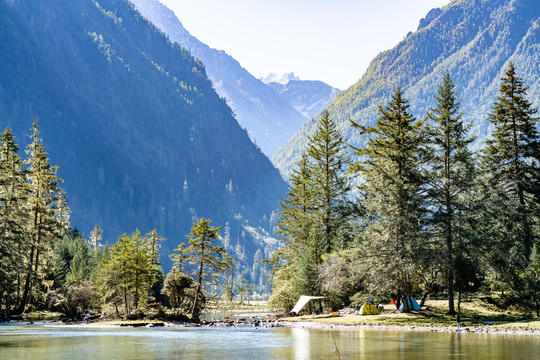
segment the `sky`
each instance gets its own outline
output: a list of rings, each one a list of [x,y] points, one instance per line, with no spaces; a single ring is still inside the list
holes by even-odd
[[[201,41],[213,48],[227,52],[255,77],[260,78],[272,73],[280,74],[292,72],[302,80],[320,80],[343,90],[356,83],[361,77],[371,61],[378,53],[391,48],[403,40],[409,31],[416,31],[419,22],[432,8],[445,6],[451,0],[160,0],[175,13],[186,29]]]

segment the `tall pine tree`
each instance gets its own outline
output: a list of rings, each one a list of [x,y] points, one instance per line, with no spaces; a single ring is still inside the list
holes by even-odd
[[[29,193],[29,189],[23,162],[18,154],[19,149],[16,143],[11,129],[7,128],[2,134],[0,146],[0,303],[5,305],[9,312],[10,303],[17,295],[21,281],[20,275],[23,269],[24,256],[28,248],[27,226],[29,219],[26,204]]]
[[[347,145],[334,120],[329,117],[327,110],[321,118],[314,134],[309,137],[309,144],[307,152],[311,160],[313,208],[321,225],[321,230],[323,234],[324,248],[325,253],[329,253],[336,249],[336,236],[341,225],[347,220],[349,215],[347,197],[350,188],[347,178],[344,173],[349,164],[349,158],[346,151]]]
[[[376,276],[376,280],[386,284],[387,294],[401,299],[401,295],[412,296],[417,279],[418,269],[418,252],[424,246],[422,228],[425,218],[425,201],[424,197],[425,179],[421,171],[424,160],[425,126],[410,114],[408,102],[404,99],[402,90],[398,88],[389,104],[379,106],[379,117],[375,126],[366,128],[352,121],[353,126],[359,129],[361,136],[368,136],[365,147],[355,149],[359,159],[352,168],[360,174],[360,189],[362,196],[362,203],[367,212],[367,223],[365,236],[370,257],[374,260],[372,269]],[[404,310],[409,310],[405,301]]]
[[[320,263],[324,245],[311,237],[312,233],[316,226],[317,222],[314,212],[314,203],[312,169],[307,152],[305,152],[297,163],[291,175],[289,183],[289,190],[280,205],[282,209],[277,222],[278,226],[278,231],[284,244],[280,249],[273,254],[270,262],[273,275],[272,280],[273,293],[270,302],[276,306],[287,308],[291,308],[299,294],[312,294],[314,289],[318,289],[316,282],[317,276],[304,279],[302,273],[317,267]],[[306,251],[309,247],[310,251]]]
[[[492,255],[491,264],[495,269],[500,284],[510,285],[517,289],[521,287],[517,275],[531,260],[532,249],[539,240],[540,188],[540,146],[537,111],[527,98],[527,88],[517,75],[513,64],[510,63],[502,80],[498,98],[487,118],[493,128],[492,137],[487,140],[482,159],[485,173],[487,200],[490,220],[492,246],[499,250]]]
[[[445,265],[448,294],[448,313],[454,315],[455,311],[454,304],[454,277],[457,252],[457,244],[463,244],[465,240],[459,238],[466,232],[459,228],[465,223],[464,218],[470,215],[467,201],[472,190],[475,170],[472,154],[468,147],[474,139],[466,134],[468,129],[461,120],[463,113],[459,111],[459,102],[450,76],[447,72],[435,96],[437,102],[435,108],[429,109],[427,117],[432,123],[430,134],[430,140],[432,151],[429,162],[429,182],[428,195],[434,228],[432,233],[435,241],[445,249],[442,261]]]
[[[28,156],[26,163],[28,167],[28,177],[30,184],[30,194],[28,200],[29,211],[31,219],[28,230],[30,239],[29,252],[25,261],[26,267],[23,294],[19,305],[18,312],[22,312],[31,300],[29,296],[31,288],[39,286],[39,281],[42,274],[40,271],[43,260],[51,254],[51,243],[59,238],[60,227],[55,217],[54,205],[58,194],[58,183],[62,181],[56,174],[57,166],[50,165],[48,157],[44,149],[36,117],[34,119],[31,136],[32,141],[28,146],[26,152]]]

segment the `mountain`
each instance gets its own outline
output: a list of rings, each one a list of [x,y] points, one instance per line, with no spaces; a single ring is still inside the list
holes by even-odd
[[[72,212],[71,223],[87,235],[96,223],[104,229],[104,238],[110,245],[123,233],[132,233],[137,227],[144,233],[154,228],[165,238],[164,253],[171,253],[189,232],[193,221],[202,217],[211,218],[216,226],[222,226],[222,240],[249,275],[256,256],[265,257],[277,244],[267,234],[280,200],[287,188],[279,173],[264,154],[251,141],[246,131],[239,126],[226,102],[215,91],[202,63],[177,44],[171,43],[163,33],[142,17],[130,2],[123,0],[15,0],[0,0],[0,111],[0,128],[11,127],[21,148],[28,143],[33,117],[38,117],[45,148],[50,155],[51,163],[59,166],[58,175],[63,179]],[[164,255],[161,260],[168,263],[168,257]]]
[[[480,147],[490,130],[486,121],[486,116],[497,96],[501,78],[510,61],[514,63],[518,74],[529,87],[529,98],[536,107],[540,104],[540,19],[540,7],[537,0],[455,0],[443,8],[431,11],[420,23],[419,30],[410,34],[395,47],[376,56],[361,79],[347,90],[340,92],[328,107],[331,116],[354,145],[361,145],[361,141],[351,127],[348,118],[363,124],[374,124],[377,117],[377,105],[388,103],[391,94],[399,85],[405,92],[406,98],[410,99],[410,109],[414,115],[421,118],[434,103],[433,96],[445,73],[449,72],[455,84],[464,114],[464,121],[473,123],[472,132],[477,138],[476,147]],[[306,123],[298,133],[273,157],[273,161],[285,177],[306,146],[307,136],[315,130],[315,119]]]
[[[274,91],[260,80],[255,78],[227,53],[211,48],[194,37],[189,33],[171,10],[157,0],[132,0],[139,11],[165,33],[171,41],[177,42],[190,51],[192,55],[200,59],[205,65],[208,74],[218,94],[225,98],[235,114],[238,121],[248,132],[256,144],[270,157],[291,137],[295,134],[307,119],[298,112]]]
[[[297,80],[301,80],[291,72],[292,73],[287,73],[283,74],[280,78],[276,73],[271,73],[264,78],[261,79],[262,82],[266,84],[274,83],[278,83],[284,85],[285,85],[290,81]]]
[[[310,119],[317,115],[331,103],[340,90],[320,81],[300,80],[291,73],[292,77],[286,77],[279,79],[271,74],[263,80],[281,96],[293,107],[304,116]],[[278,81],[268,81],[274,79]]]

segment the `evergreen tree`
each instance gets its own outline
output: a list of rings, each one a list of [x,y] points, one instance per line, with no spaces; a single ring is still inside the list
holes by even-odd
[[[445,248],[444,255],[441,260],[445,264],[448,295],[448,313],[454,315],[455,311],[454,304],[454,278],[456,259],[456,243],[464,244],[464,239],[460,239],[459,235],[464,235],[464,230],[457,228],[465,223],[464,218],[471,215],[467,206],[468,193],[472,192],[475,170],[472,154],[468,147],[474,139],[467,136],[468,129],[461,120],[463,113],[459,111],[459,103],[450,75],[446,73],[435,97],[437,101],[435,108],[428,109],[427,119],[432,120],[433,124],[430,128],[430,140],[432,152],[429,161],[429,184],[428,195],[434,228],[432,233],[435,241]]]
[[[305,152],[294,168],[289,180],[289,190],[282,202],[278,220],[278,232],[281,236],[284,246],[274,253],[269,262],[271,266],[273,294],[270,299],[270,303],[277,307],[291,308],[299,295],[319,293],[319,289],[314,282],[318,277],[303,278],[304,271],[299,271],[302,266],[307,271],[307,267],[316,272],[318,265],[322,262],[321,257],[326,247],[320,237],[313,240],[312,236],[318,226],[315,211],[312,172],[312,168],[307,152]],[[299,261],[302,254],[302,261]]]
[[[103,235],[103,230],[98,226],[100,225],[96,224],[95,225],[93,229],[90,233],[89,239],[89,243],[93,248],[96,252],[100,247],[104,246],[99,242],[101,242]]]
[[[71,210],[68,205],[68,200],[67,196],[65,192],[62,188],[58,188],[58,192],[53,205],[58,228],[58,233],[59,237],[63,237],[70,229],[70,218]]]
[[[188,260],[192,266],[191,271],[192,277],[197,284],[195,296],[190,312],[193,317],[197,317],[201,309],[201,300],[204,299],[203,290],[205,285],[213,282],[226,267],[227,264],[224,258],[225,248],[214,245],[219,236],[220,227],[215,227],[211,226],[211,221],[203,218],[193,225],[191,232],[187,237],[189,241],[189,246],[180,251]]]
[[[44,261],[43,258],[50,256],[51,243],[59,237],[60,227],[55,218],[54,205],[57,196],[59,179],[56,174],[58,167],[50,165],[39,134],[37,118],[34,118],[31,137],[32,141],[28,146],[27,153],[28,176],[30,189],[28,204],[31,220],[29,225],[30,251],[26,260],[26,270],[23,295],[17,312],[23,312],[26,305],[30,302],[29,293],[33,286],[37,287],[40,274],[40,267]]]
[[[278,222],[278,231],[293,257],[299,254],[308,241],[311,229],[315,223],[314,212],[314,205],[313,182],[311,169],[307,153],[304,153],[292,173],[290,179],[289,190],[285,197],[281,203],[282,210]],[[321,259],[313,259],[318,263]]]
[[[321,295],[321,288],[318,275],[320,266],[322,262],[320,250],[321,248],[320,244],[323,243],[323,235],[319,227],[313,226],[308,241],[295,259],[297,271],[294,272],[292,283],[296,300],[301,295],[307,295],[316,296]]]
[[[65,288],[77,285],[82,281],[94,281],[98,266],[98,258],[84,239],[76,233],[70,231],[64,235],[62,239],[56,241],[53,245],[54,260],[55,264],[54,269],[54,286],[57,288]]]
[[[391,294],[399,300],[402,295],[412,296],[418,276],[419,249],[424,246],[422,228],[425,221],[425,202],[424,198],[425,178],[422,174],[421,168],[424,163],[425,128],[422,122],[418,121],[409,113],[407,100],[403,99],[403,91],[399,87],[388,105],[379,107],[379,117],[375,126],[366,128],[352,121],[353,126],[359,129],[360,134],[368,137],[365,147],[355,149],[360,160],[352,167],[361,176],[360,181],[361,201],[367,212],[367,224],[365,236],[373,263],[373,269],[377,277],[376,281],[385,283]],[[405,301],[404,310],[409,310]]]
[[[111,248],[104,253],[103,258],[103,265],[100,272],[100,290],[105,302],[113,301],[116,307],[123,301],[126,315],[130,313],[132,308],[139,309],[144,309],[150,300],[150,291],[158,279],[159,269],[159,265],[156,261],[157,254],[156,249],[150,246],[151,242],[148,237],[142,237],[138,229],[130,236],[123,234]]]
[[[163,302],[163,299],[161,295],[161,291],[163,287],[164,283],[165,277],[160,261],[159,256],[159,250],[162,245],[161,243],[166,240],[158,234],[156,229],[154,229],[146,235],[147,242],[146,246],[147,246],[152,267],[153,277],[154,282],[151,288],[151,296],[149,300],[158,300],[158,302]]]
[[[485,173],[486,199],[487,216],[490,222],[492,246],[496,251],[492,252],[490,262],[495,274],[503,288],[509,286],[519,292],[524,288],[518,275],[530,262],[533,247],[538,244],[539,234],[538,226],[540,210],[540,155],[537,111],[526,97],[527,88],[516,74],[514,66],[511,62],[503,77],[498,98],[488,116],[488,120],[493,127],[492,137],[487,140],[482,159]]]
[[[349,163],[349,158],[346,150],[347,146],[334,120],[329,118],[329,114],[327,110],[321,118],[314,134],[309,137],[309,144],[307,152],[311,160],[311,174],[313,206],[324,235],[324,252],[329,253],[336,249],[335,238],[340,227],[348,217],[347,195],[350,188],[344,173]]]
[[[224,252],[223,259],[225,266],[225,270],[224,275],[225,277],[223,294],[226,301],[232,302],[234,295],[234,267],[235,263],[233,258],[227,253]]]
[[[2,134],[0,146],[0,304],[5,304],[8,312],[11,300],[18,296],[21,280],[20,275],[23,270],[24,256],[28,249],[27,225],[29,221],[28,212],[26,206],[29,190],[23,163],[18,153],[19,149],[16,143],[11,129],[7,128]]]

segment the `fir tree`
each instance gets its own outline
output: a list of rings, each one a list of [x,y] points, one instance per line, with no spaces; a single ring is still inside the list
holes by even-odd
[[[282,210],[278,222],[278,232],[286,244],[292,256],[296,256],[308,242],[310,231],[315,221],[314,214],[313,183],[311,169],[307,153],[304,153],[292,173],[290,179],[289,190],[285,197],[281,203]],[[320,261],[316,259],[317,263]]]
[[[334,120],[329,118],[329,114],[327,110],[321,118],[314,134],[309,137],[309,144],[307,152],[311,160],[313,206],[318,219],[321,225],[324,236],[324,252],[329,253],[336,248],[335,237],[340,227],[348,217],[347,194],[350,188],[344,173],[349,163],[349,158],[346,150],[347,146]]]
[[[316,228],[319,227],[315,213],[314,186],[312,176],[312,166],[306,151],[297,164],[290,177],[289,190],[282,202],[278,222],[278,231],[285,245],[273,254],[270,262],[273,275],[272,283],[273,293],[270,302],[276,306],[289,308],[300,294],[312,294],[320,292],[317,286],[312,283],[318,277],[305,278],[307,269],[313,275],[322,261],[321,257],[326,247],[320,237],[313,238]]]
[[[538,244],[539,234],[538,225],[540,210],[540,156],[537,109],[533,107],[527,97],[527,88],[516,74],[514,66],[511,62],[503,77],[498,98],[488,116],[488,120],[493,127],[492,137],[487,140],[482,160],[484,166],[486,193],[489,197],[485,201],[490,223],[492,246],[496,250],[491,257],[491,263],[504,287],[511,286],[518,290],[523,287],[518,276],[520,271],[526,267],[530,260],[533,247]]]
[[[423,245],[422,225],[425,220],[424,193],[425,179],[421,171],[424,160],[425,129],[423,123],[417,120],[409,113],[407,100],[404,99],[402,90],[398,88],[388,105],[379,107],[379,117],[375,126],[366,128],[352,121],[353,126],[359,129],[360,134],[368,137],[365,147],[355,149],[359,159],[352,169],[360,174],[361,201],[367,212],[366,244],[374,261],[373,268],[378,277],[377,281],[385,283],[392,295],[400,299],[402,295],[413,296],[413,286],[417,282],[418,270],[418,251]],[[404,310],[409,310],[405,302]]]
[[[23,312],[27,303],[30,301],[29,297],[29,293],[32,287],[38,285],[40,267],[43,262],[43,257],[50,255],[51,243],[59,237],[60,228],[55,218],[55,214],[53,206],[57,197],[58,187],[58,183],[62,181],[56,174],[58,167],[49,164],[49,160],[42,144],[42,140],[39,136],[39,128],[37,122],[37,118],[34,118],[31,137],[32,141],[28,146],[27,152],[28,156],[26,163],[28,166],[28,175],[30,190],[28,201],[31,220],[29,225],[30,251],[27,257],[26,262],[27,267],[25,276],[24,289],[18,312]]]
[[[438,244],[440,241],[445,249],[442,261],[445,265],[448,294],[448,313],[454,315],[454,277],[456,258],[456,242],[464,243],[463,239],[458,238],[465,233],[458,227],[465,222],[464,218],[470,215],[467,206],[468,193],[472,192],[475,169],[472,154],[468,147],[474,139],[467,135],[468,128],[464,125],[461,119],[463,113],[459,111],[459,102],[450,75],[446,73],[435,97],[437,101],[436,107],[429,109],[427,116],[433,123],[430,129],[430,140],[432,152],[429,161],[429,184],[428,195],[434,228],[433,235]]]
[[[5,303],[8,311],[10,301],[19,291],[18,287],[21,282],[20,274],[22,274],[25,254],[28,250],[28,242],[27,229],[29,218],[26,206],[29,190],[23,163],[18,153],[19,149],[16,143],[11,129],[7,128],[2,134],[0,146],[0,302]]]
[[[516,74],[514,66],[511,62],[501,82],[498,99],[493,105],[492,111],[488,116],[488,120],[494,128],[491,138],[487,140],[483,160],[487,174],[488,184],[491,190],[490,194],[497,202],[497,213],[509,216],[511,220],[507,225],[512,227],[507,229],[504,236],[508,237],[520,247],[523,260],[528,263],[532,248],[538,240],[538,232],[534,228],[534,223],[538,220],[540,192],[540,141],[537,128],[538,124],[537,109],[533,108],[527,97],[527,88]]]

